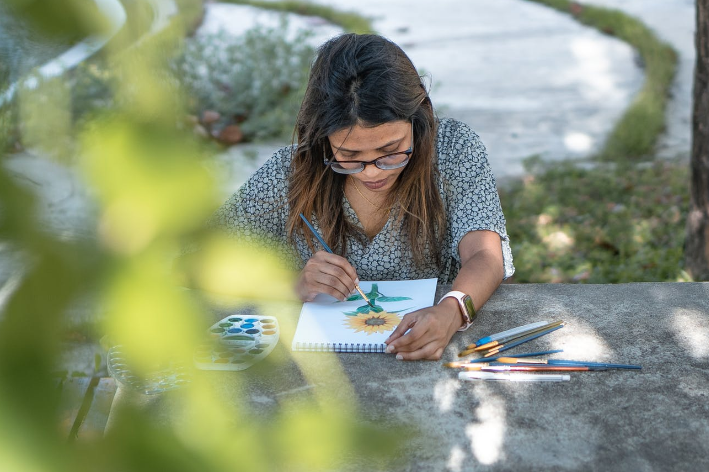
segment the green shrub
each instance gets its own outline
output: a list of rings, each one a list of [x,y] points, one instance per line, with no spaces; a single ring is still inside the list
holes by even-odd
[[[314,49],[305,43],[309,33],[301,31],[292,39],[286,38],[287,23],[284,18],[278,28],[257,27],[238,37],[222,32],[186,40],[184,52],[175,62],[174,69],[185,89],[193,112],[198,115],[207,110],[218,111],[222,117],[220,125],[235,123],[239,124],[246,140],[288,136],[292,131],[307,77],[310,62],[314,54]]]

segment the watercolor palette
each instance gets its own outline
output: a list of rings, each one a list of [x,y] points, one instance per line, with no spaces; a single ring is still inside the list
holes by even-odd
[[[109,349],[107,356],[107,365],[110,375],[120,383],[127,387],[148,395],[160,393],[178,388],[191,382],[191,378],[189,372],[184,363],[170,361],[160,364],[156,364],[155,369],[144,376],[140,376],[131,369],[126,362],[123,354],[121,345],[115,345]]]
[[[207,331],[207,339],[196,350],[194,354],[194,363],[197,368],[205,370],[244,370],[267,357],[279,341],[279,328],[277,320],[273,317],[267,316],[245,315],[233,314],[213,324]]]

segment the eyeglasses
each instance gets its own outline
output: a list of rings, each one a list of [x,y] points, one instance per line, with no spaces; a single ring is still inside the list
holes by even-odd
[[[325,165],[330,167],[333,171],[342,174],[354,174],[363,171],[367,165],[373,165],[382,170],[391,170],[403,167],[407,165],[413,152],[413,122],[412,125],[412,135],[410,147],[406,150],[382,156],[371,161],[337,161],[334,157],[330,160],[326,159],[324,161]]]

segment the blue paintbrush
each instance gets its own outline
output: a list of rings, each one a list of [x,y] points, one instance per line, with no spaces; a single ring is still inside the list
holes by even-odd
[[[334,253],[304,215],[301,212],[299,215],[306,225],[310,230],[323,247],[328,253],[334,254]],[[370,301],[358,285],[356,283],[355,288],[367,303],[370,307],[375,308],[374,304]]]
[[[543,364],[553,366],[575,366],[600,368],[609,369],[632,369],[637,370],[642,369],[640,365],[617,364],[607,363],[601,363],[581,361],[576,361],[552,359],[523,359],[519,356],[509,357],[502,356],[494,358],[482,359],[483,360],[491,360],[493,359],[500,362],[491,362],[490,365],[538,365]]]

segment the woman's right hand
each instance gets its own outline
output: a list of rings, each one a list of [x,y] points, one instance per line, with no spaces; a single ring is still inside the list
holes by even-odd
[[[318,293],[324,293],[328,294],[339,300],[344,300],[354,292],[355,285],[359,283],[355,270],[346,259],[340,256],[323,251],[318,251],[306,264],[300,274],[296,287],[297,294],[302,301],[312,301]]]

